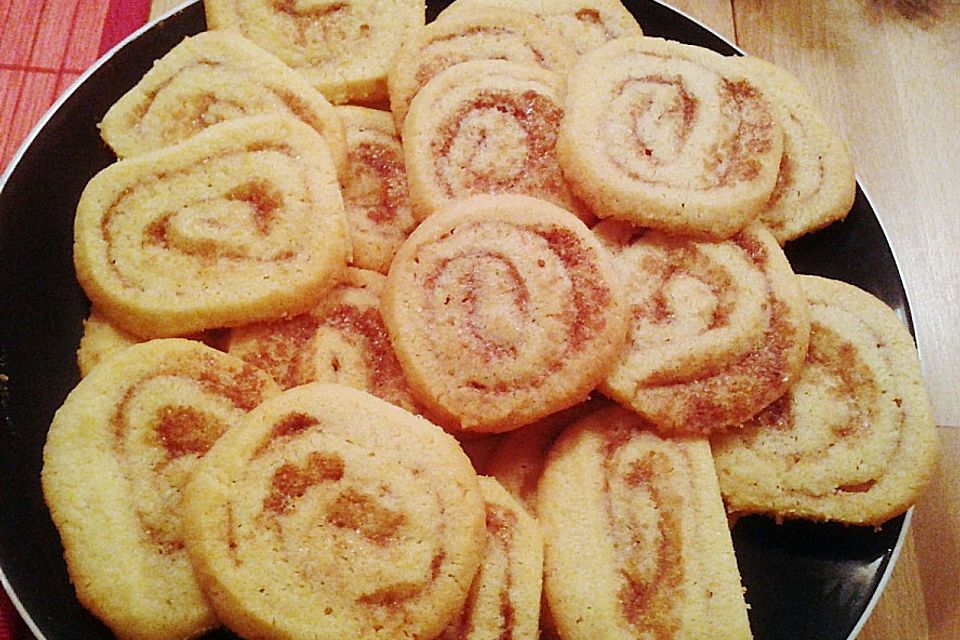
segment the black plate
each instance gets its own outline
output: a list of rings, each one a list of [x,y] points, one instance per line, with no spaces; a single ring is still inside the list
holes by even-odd
[[[71,256],[73,215],[85,182],[115,158],[100,140],[96,126],[110,105],[138,81],[153,63],[183,38],[206,28],[201,2],[195,2],[145,30],[103,59],[49,114],[8,170],[0,195],[0,449],[0,561],[5,585],[37,636],[51,640],[111,638],[110,633],[78,604],[67,576],[59,538],[43,501],[39,479],[42,449],[52,415],[79,379],[74,357],[89,304],[75,280]],[[858,632],[892,568],[909,516],[900,516],[879,530],[798,522],[779,525],[761,517],[742,518],[733,529],[734,542],[749,602],[751,623],[756,639],[842,640]],[[849,218],[786,247],[795,271],[837,278],[856,284],[884,300],[910,325],[908,304],[895,261],[883,231],[866,196],[859,190]],[[726,54],[739,53],[729,43],[679,13],[652,0],[626,1],[647,33],[712,48]],[[428,20],[447,2],[429,2]],[[234,638],[226,632],[215,632],[208,638]]]

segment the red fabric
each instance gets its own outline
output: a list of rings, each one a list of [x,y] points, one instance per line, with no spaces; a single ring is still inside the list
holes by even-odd
[[[45,2],[34,0],[0,0],[0,89],[0,172],[5,169],[31,130],[60,94],[97,58],[147,21],[150,9],[150,0],[49,0]],[[32,636],[4,592],[0,589],[0,640],[26,640]]]
[[[100,39],[99,54],[102,55],[147,21],[150,13],[150,0],[109,0],[109,6]]]

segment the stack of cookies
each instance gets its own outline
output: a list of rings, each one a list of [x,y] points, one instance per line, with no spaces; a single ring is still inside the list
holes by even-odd
[[[44,453],[43,488],[80,601],[122,638],[188,639],[222,625],[244,638],[750,638],[747,609],[727,522],[730,514],[750,513],[877,526],[910,508],[933,471],[938,445],[911,335],[891,309],[850,284],[793,273],[782,245],[847,215],[856,185],[848,151],[797,79],[771,64],[648,36],[618,0],[457,0],[428,25],[423,2],[244,3],[206,0],[209,31],[183,40],[105,115],[100,132],[120,159],[90,180],[77,208],[74,257],[78,279],[92,304],[77,357],[83,378],[53,419]]]

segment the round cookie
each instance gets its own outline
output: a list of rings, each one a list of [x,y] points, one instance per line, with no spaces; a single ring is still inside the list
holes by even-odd
[[[67,567],[79,601],[106,624],[117,637],[159,640],[176,640],[195,636],[218,624],[195,580],[181,533],[180,508],[184,484],[210,446],[252,408],[280,391],[267,375],[233,357],[191,340],[163,339],[132,345],[96,367],[77,385],[54,416],[45,444],[41,478],[45,499],[64,546]]]
[[[231,330],[228,340],[228,352],[270,373],[283,389],[317,381],[341,384],[366,391],[382,399],[411,411],[418,409],[393,350],[380,314],[380,296],[387,277],[374,271],[348,268],[341,280],[308,312],[293,317],[239,327]]]
[[[351,251],[336,172],[326,145],[316,130],[289,116],[256,115],[220,123],[176,145],[120,161],[102,170],[86,186],[79,202],[75,222],[74,261],[79,282],[95,306],[116,326],[141,337],[164,337],[184,335],[210,328],[233,326],[303,311],[312,306],[345,267]]]
[[[412,102],[403,125],[404,152],[414,216],[421,221],[455,199],[483,193],[518,193],[547,200],[572,212],[589,222],[593,217],[572,193],[562,174],[555,149],[558,132],[563,115],[563,78],[538,66],[494,60],[463,62],[437,74],[421,89]]]
[[[616,405],[594,413],[567,428],[550,450],[540,483],[537,512],[544,531],[544,591],[560,636],[568,640],[606,638],[708,638],[747,640],[751,635],[736,561],[707,440],[664,438],[645,428],[641,418]]]
[[[922,383],[918,357],[909,331],[893,310],[872,295],[848,283],[812,276],[799,276],[811,310],[811,338],[805,365],[797,381],[780,399],[738,429],[715,436],[712,445],[721,486],[729,511],[736,513],[764,513],[779,518],[801,518],[878,526],[911,506],[935,471],[939,444],[927,394]]]
[[[625,337],[626,319],[619,281],[604,250],[582,222],[572,214],[545,201],[519,195],[485,195],[459,200],[424,221],[401,247],[391,267],[382,301],[382,314],[397,355],[416,397],[445,425],[473,432],[499,432],[513,429],[584,400],[608,370]]]
[[[808,307],[796,277],[776,240],[761,223],[754,223],[727,241],[711,242],[641,230],[621,221],[607,220],[594,227],[594,232],[610,253],[625,288],[630,317],[627,344],[599,389],[606,395],[639,414],[664,433],[710,433],[741,423],[781,396],[800,374],[809,338]]]
[[[543,541],[539,525],[495,479],[480,475],[479,481],[486,508],[486,542],[484,556],[471,588],[469,596],[457,620],[445,629],[439,640],[482,640],[490,638],[509,638],[519,640],[536,640],[539,636],[539,612],[542,584]]]
[[[351,232],[354,266],[386,273],[398,247],[416,225],[411,209],[403,150],[391,113],[359,106],[341,106],[336,109],[346,129],[348,153],[347,171],[342,182],[342,195]]]
[[[546,25],[556,32],[579,54],[592,50],[613,39],[643,35],[641,27],[633,16],[619,0],[455,0],[441,15],[458,10],[472,10],[478,7],[495,6],[530,12],[543,20]]]
[[[784,148],[776,185],[768,203],[760,218],[770,229],[781,244],[821,228],[846,216],[852,207],[856,192],[856,183],[852,159],[844,141],[828,123],[805,86],[787,70],[755,57],[736,58],[738,64],[768,99],[783,130]]]
[[[236,33],[224,31],[207,31],[185,39],[156,62],[140,81],[108,110],[99,126],[102,137],[120,157],[127,157],[175,144],[214,124],[239,117],[265,113],[279,113],[298,118],[315,129],[326,141],[339,175],[343,175],[347,158],[344,128],[329,102],[298,74],[276,57]]]
[[[256,44],[279,57],[334,103],[359,102],[372,103],[386,101],[386,75],[392,60],[402,43],[425,23],[425,0],[340,0],[336,2],[272,2],[268,0],[252,0],[241,2],[230,0],[203,0],[208,29],[237,31]]]
[[[476,474],[454,438],[431,423],[359,390],[314,382],[289,390],[259,406],[210,450],[188,484],[183,510],[185,540],[200,583],[220,619],[240,636],[275,639],[435,637],[452,622],[464,603],[485,549],[485,509]]]
[[[758,216],[765,207],[776,183],[783,146],[782,131],[761,91],[727,58],[705,48],[655,38],[641,37],[614,40],[581,57],[568,78],[566,112],[556,146],[561,166],[575,193],[601,217],[612,217],[671,232],[719,239],[728,238]]]
[[[415,32],[401,47],[392,64],[388,77],[388,85],[391,110],[400,130],[413,98],[428,81],[442,71],[456,64],[473,60],[500,60],[536,66],[564,77],[576,58],[576,53],[557,35],[532,14],[498,7],[483,7],[468,11],[459,11],[441,17]]]

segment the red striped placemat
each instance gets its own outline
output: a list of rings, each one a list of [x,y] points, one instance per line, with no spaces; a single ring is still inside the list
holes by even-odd
[[[78,0],[74,1],[0,0],[0,139],[0,171],[7,167],[29,133],[53,103],[97,58],[147,21],[150,10],[150,0]],[[0,590],[0,640],[25,640],[33,637],[5,594]]]

